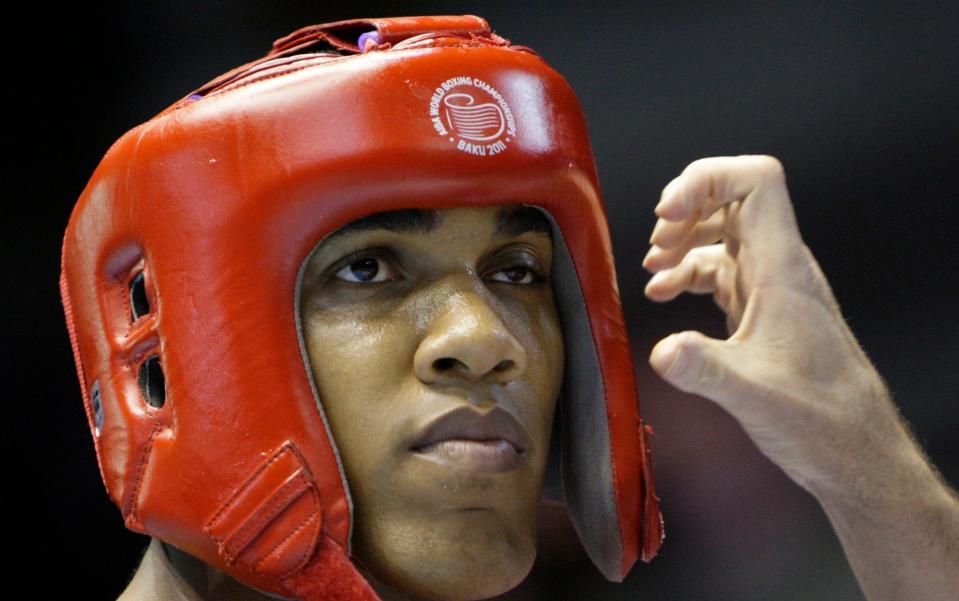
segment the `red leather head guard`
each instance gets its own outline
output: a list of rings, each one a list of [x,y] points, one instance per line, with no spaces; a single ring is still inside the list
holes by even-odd
[[[568,83],[534,52],[494,34],[484,20],[473,15],[354,20],[306,27],[276,41],[270,54],[224,74],[127,133],[111,146],[83,191],[69,221],[63,246],[61,293],[101,475],[128,528],[165,540],[259,590],[304,598],[377,598],[350,560],[352,517],[347,481],[315,390],[299,330],[298,280],[307,256],[327,234],[354,220],[379,211],[515,203],[542,209],[553,227],[555,295],[564,333],[567,357],[560,409],[562,436],[554,438],[551,456],[562,469],[562,493],[584,548],[607,579],[621,582],[638,557],[648,562],[660,547],[662,528],[638,406],[630,347],[622,314],[607,223],[582,109]]]

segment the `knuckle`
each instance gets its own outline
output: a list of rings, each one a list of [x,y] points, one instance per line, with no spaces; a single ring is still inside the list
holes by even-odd
[[[705,157],[694,160],[687,165],[683,172],[686,175],[693,175],[705,172],[711,169],[718,157]]]
[[[689,269],[696,270],[702,270],[704,258],[704,247],[698,246],[699,247],[690,248],[685,254],[683,261]]]
[[[669,194],[671,190],[675,189],[679,184],[679,178],[677,177],[668,182],[663,188],[661,192],[661,197],[665,197]]]
[[[775,181],[785,181],[785,171],[782,162],[776,157],[769,155],[758,155],[757,158],[759,165],[766,177]]]

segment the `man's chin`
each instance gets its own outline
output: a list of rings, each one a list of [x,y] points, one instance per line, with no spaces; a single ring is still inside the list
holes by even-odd
[[[505,524],[497,512],[487,509],[466,509],[450,512],[446,517],[437,519],[426,525],[416,524],[406,528],[392,523],[373,541],[368,541],[356,550],[357,564],[365,567],[364,576],[372,575],[371,584],[384,599],[399,598],[429,599],[459,601],[489,598],[506,592],[518,586],[531,570],[536,557],[535,523],[519,525],[524,532],[518,535],[513,524]]]

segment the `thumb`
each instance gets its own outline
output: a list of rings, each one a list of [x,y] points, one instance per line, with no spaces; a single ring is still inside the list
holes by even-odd
[[[659,341],[651,351],[649,361],[654,370],[667,382],[685,392],[696,394],[718,401],[728,396],[731,391],[726,389],[733,384],[731,376],[732,350],[722,341],[708,337],[697,331],[689,330],[673,334]]]

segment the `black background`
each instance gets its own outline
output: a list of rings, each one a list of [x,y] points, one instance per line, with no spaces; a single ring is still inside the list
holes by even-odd
[[[307,24],[357,17],[471,13],[485,17],[500,35],[535,49],[573,85],[586,112],[610,220],[624,310],[632,333],[642,412],[658,433],[651,441],[668,536],[657,560],[637,565],[624,585],[608,584],[588,562],[550,574],[538,595],[532,582],[522,592],[527,598],[694,599],[861,599],[861,594],[828,522],[814,500],[759,454],[737,424],[709,401],[676,392],[657,378],[645,361],[654,343],[671,332],[694,328],[724,338],[723,320],[709,297],[684,296],[664,305],[648,302],[642,291],[650,276],[640,266],[654,221],[652,210],[663,186],[696,157],[767,153],[783,161],[802,234],[828,276],[849,324],[887,382],[921,444],[954,487],[959,481],[959,360],[955,224],[959,214],[959,51],[956,3],[743,2],[591,3],[353,2],[344,9],[313,2],[171,2],[80,5],[62,11],[38,4],[7,25],[7,124],[13,159],[6,179],[13,187],[4,214],[4,354],[10,475],[8,519],[29,536],[10,543],[35,593],[62,586],[106,600],[118,596],[147,539],[126,531],[99,478],[57,290],[60,240],[73,204],[108,147],[118,137],[212,77],[267,52],[273,40]]]

